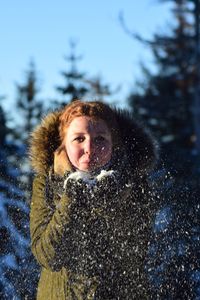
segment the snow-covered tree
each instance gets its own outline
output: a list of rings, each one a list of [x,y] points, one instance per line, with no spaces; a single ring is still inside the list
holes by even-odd
[[[21,184],[26,192],[26,197],[30,199],[30,193],[29,195],[32,179],[32,173],[28,161],[28,142],[30,134],[38,123],[45,111],[44,106],[44,102],[38,98],[39,89],[38,84],[38,79],[35,65],[31,60],[28,70],[25,75],[24,83],[20,84],[16,84],[17,93],[16,98],[16,108],[19,114],[15,118],[14,127],[13,133],[14,131],[13,141],[18,144],[19,149],[20,149],[19,153],[15,155],[16,161],[14,162],[18,164],[18,167],[21,171]]]
[[[0,217],[0,286],[0,298],[5,300],[10,299],[33,299],[35,291],[34,287],[36,283],[38,274],[36,264],[32,256],[30,247],[29,226],[29,208],[24,200],[25,194],[20,185],[18,178],[20,178],[20,170],[18,169],[11,163],[13,155],[19,151],[18,147],[8,141],[7,136],[8,132],[10,132],[6,125],[6,116],[1,106],[0,109],[0,126],[1,130],[0,139]]]
[[[200,216],[200,204],[197,200],[199,197],[199,189],[197,183],[189,181],[184,188],[183,184],[176,185],[172,191],[165,189],[163,197],[165,200],[163,206],[157,213],[153,230],[154,237],[150,247],[148,261],[146,267],[153,289],[153,299],[199,299],[200,295],[200,259],[199,255],[200,251],[200,228],[199,224]]]
[[[162,157],[166,162],[167,167],[175,169],[179,176],[185,176],[187,171],[187,175],[193,175],[197,168],[196,159],[196,132],[194,124],[194,98],[196,83],[196,62],[195,51],[196,47],[195,38],[195,27],[194,8],[191,1],[181,0],[173,1],[173,22],[166,33],[156,33],[151,41],[141,40],[145,43],[152,49],[154,60],[157,67],[157,73],[153,74],[143,65],[144,75],[143,83],[140,83],[140,93],[133,92],[129,97],[129,102],[135,113],[139,118],[147,123],[159,140],[161,144],[161,151]]]
[[[158,181],[158,186],[162,185],[159,191],[163,205],[157,213],[154,229],[154,237],[149,250],[149,259],[146,267],[153,286],[153,299],[199,299],[200,295],[200,229],[199,225],[200,215],[200,203],[199,199],[200,189],[199,159],[196,141],[198,137],[198,127],[194,117],[200,107],[194,105],[196,93],[197,76],[196,43],[196,1],[184,0],[165,0],[173,3],[173,21],[166,33],[156,33],[151,41],[147,41],[135,34],[133,35],[151,48],[157,69],[156,73],[151,71],[143,65],[144,76],[143,81],[139,83],[139,92],[134,91],[129,96],[129,103],[133,110],[133,114],[148,126],[157,137],[161,146],[161,160],[156,173],[151,176]]]

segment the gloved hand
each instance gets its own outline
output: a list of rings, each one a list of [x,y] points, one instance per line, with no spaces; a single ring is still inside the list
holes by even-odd
[[[88,182],[83,179],[85,178],[81,178],[80,173],[78,172],[71,173],[67,172],[64,176],[64,191],[69,198],[70,198],[70,202],[69,207],[73,215],[75,215],[83,218],[89,218],[91,211],[91,200],[94,196],[93,192],[93,188]]]
[[[74,273],[80,273],[88,276],[93,274],[96,263],[95,257],[91,255],[91,251],[89,246],[91,235],[90,237],[90,233],[93,229],[90,222],[91,213],[90,200],[92,189],[91,185],[86,182],[80,175],[82,173],[76,172],[72,173],[66,172],[64,176],[64,191],[70,199],[70,203],[69,207],[70,211],[70,221],[69,225],[66,229],[64,240],[68,241],[67,246],[67,252],[71,254],[66,256],[64,262],[67,269]]]
[[[115,175],[110,174],[112,175],[102,177],[101,179],[97,181],[97,188],[98,192],[102,194],[103,195],[112,196],[116,194],[119,188],[119,182],[118,177],[114,174]]]
[[[74,199],[80,205],[85,203],[86,204],[88,196],[88,194],[90,190],[89,186],[81,179],[75,180],[76,179],[67,178],[64,182],[64,188],[65,192],[72,200]]]
[[[112,220],[107,218],[113,216],[109,214],[111,209],[115,208],[115,201],[118,201],[117,193],[121,187],[119,180],[120,176],[114,173],[107,172],[105,176],[102,175],[90,178],[88,173],[88,178],[84,177],[78,176],[79,172],[72,173],[66,172],[64,178],[64,189],[71,201],[71,218],[70,227],[66,233],[65,240],[69,241],[68,245],[69,251],[72,255],[66,257],[66,265],[71,271],[76,272],[81,270],[82,274],[86,274],[92,276],[102,276],[102,272],[106,272],[105,257],[110,258],[110,246],[109,237],[112,233],[112,227],[110,227]]]
[[[128,181],[127,177],[122,175],[118,172],[114,172],[114,173],[107,176],[103,176],[98,180],[96,185],[96,189],[98,193],[98,196],[104,204],[105,207],[112,208],[112,206],[115,206],[114,202],[118,201],[121,196],[123,191],[126,190]]]
[[[67,172],[64,177],[64,188],[66,193],[71,199],[71,203],[76,203],[76,208],[83,208],[87,209],[91,211],[95,209],[103,209],[112,208],[112,206],[115,206],[115,202],[119,200],[119,198],[127,188],[127,183],[128,181],[127,176],[123,175],[123,177],[119,172],[111,171],[103,171],[95,177],[90,178],[90,174],[86,173],[82,173],[78,171],[78,172],[71,173]]]

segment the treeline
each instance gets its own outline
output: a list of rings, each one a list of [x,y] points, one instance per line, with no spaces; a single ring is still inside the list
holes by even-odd
[[[157,181],[160,193],[162,208],[158,210],[153,231],[153,239],[149,251],[149,259],[147,263],[147,270],[153,286],[153,299],[199,299],[200,295],[200,179],[200,61],[200,0],[177,0],[172,2],[172,21],[165,33],[156,33],[150,41],[146,40],[127,29],[122,18],[122,23],[127,32],[150,48],[158,71],[153,73],[143,64],[143,79],[138,84],[138,91],[134,91],[127,97],[134,116],[147,124],[160,143],[160,160],[157,171],[152,176]]]
[[[151,41],[139,36],[126,27],[126,23],[121,16],[121,24],[129,35],[151,49],[157,72],[151,72],[145,64],[141,65],[143,72],[143,79],[135,83],[135,87],[124,100],[132,113],[134,118],[148,126],[160,145],[160,159],[155,172],[149,175],[155,182],[161,201],[152,230],[152,241],[150,245],[146,265],[146,269],[152,285],[152,299],[198,299],[200,295],[200,187],[200,40],[200,0],[166,0],[172,2],[172,21],[164,33],[156,33]],[[31,254],[30,248],[29,225],[29,205],[27,201],[30,197],[32,174],[27,159],[27,150],[29,134],[48,110],[77,99],[93,99],[107,101],[114,93],[109,84],[105,84],[101,78],[88,78],[87,74],[80,72],[78,66],[80,57],[76,54],[75,43],[71,43],[71,53],[66,58],[69,64],[67,69],[61,72],[64,82],[62,86],[57,86],[58,99],[42,100],[39,96],[37,73],[33,63],[29,65],[24,83],[16,85],[16,110],[19,122],[11,128],[8,125],[8,118],[1,104],[7,100],[1,97],[0,108],[0,206],[1,217],[0,222],[0,293],[1,299],[34,299],[35,287],[38,279],[39,269]]]

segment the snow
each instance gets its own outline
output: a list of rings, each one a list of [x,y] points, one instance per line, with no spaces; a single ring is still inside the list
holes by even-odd
[[[8,190],[8,191],[12,191],[13,194],[17,194],[18,196],[23,197],[24,195],[24,194],[21,189],[17,187],[10,182],[5,180],[5,179],[0,178],[0,189],[3,189],[4,188]]]
[[[172,220],[172,212],[170,207],[169,206],[165,206],[157,212],[155,220],[154,231],[156,233],[167,230],[167,229],[169,225]]]
[[[110,170],[106,171],[107,170],[101,170],[100,174],[96,176],[97,181],[100,181],[104,178],[108,176],[114,176],[115,171],[114,170]]]
[[[101,170],[99,174],[95,176],[92,176],[89,172],[77,171],[72,173],[65,179],[64,184],[64,188],[66,188],[67,182],[71,179],[77,181],[81,180],[85,183],[92,186],[96,184],[98,180],[99,181],[100,181],[104,178],[108,176],[114,176],[115,172],[114,170]]]
[[[38,276],[38,268],[32,256],[30,247],[29,224],[29,208],[24,199],[24,192],[20,187],[18,178],[20,174],[20,170],[16,170],[6,159],[6,151],[0,151],[1,161],[1,166],[0,170],[1,174],[0,183],[0,237],[1,241],[0,252],[0,299],[13,299],[17,300],[28,299],[33,299],[33,295],[35,291],[34,281],[36,276]]]
[[[15,271],[18,267],[16,260],[16,257],[12,254],[8,254],[0,258],[0,265],[4,265],[12,269],[15,269]]]
[[[183,284],[187,283],[192,285],[186,291],[194,289],[196,299],[200,299],[200,272],[198,256],[199,251],[200,233],[199,217],[200,207],[199,203],[194,204],[188,200],[190,204],[188,210],[183,208],[177,212],[174,203],[163,203],[156,214],[152,230],[153,237],[149,247],[147,260],[145,268],[152,286],[155,291],[155,299],[169,299],[170,293],[175,293],[173,289],[186,289]],[[28,285],[29,293],[34,287],[32,280],[33,275],[29,274],[38,274],[38,270],[35,265],[30,259],[31,252],[30,247],[29,226],[28,222],[29,210],[28,206],[23,200],[24,194],[19,185],[17,186],[12,182],[7,180],[3,175],[0,181],[0,219],[1,247],[3,250],[0,254],[0,293],[0,298],[21,300],[19,283],[21,279],[24,286]],[[64,188],[70,179],[84,182],[92,189],[96,183],[100,182],[108,176],[116,179],[116,171],[112,170],[102,170],[97,174],[93,174],[77,171],[70,174],[64,183]],[[126,253],[129,242],[132,236],[132,231],[128,230],[121,244],[117,244],[123,253]],[[77,242],[82,242],[87,248],[86,238],[87,222],[83,226],[82,234]],[[162,174],[165,178],[164,170],[159,171],[150,177],[159,181]],[[121,234],[118,228],[112,232],[110,239],[114,243],[114,239]],[[11,208],[21,216],[19,220],[13,219],[10,213]],[[136,241],[134,248],[134,254],[140,256],[140,248]],[[168,180],[165,185],[166,191],[171,187],[172,183]],[[128,262],[132,259],[129,253],[127,253]],[[9,174],[16,175],[13,168]],[[104,234],[104,227],[98,227]],[[98,246],[99,240],[97,240],[94,249]],[[27,274],[22,280],[21,277],[23,273]],[[102,233],[101,239],[106,239]],[[144,195],[146,190],[141,188]],[[103,266],[99,263],[99,270]],[[193,299],[188,296],[184,299]],[[186,195],[190,200],[190,194]],[[18,227],[19,223],[23,230]],[[166,180],[171,176],[168,174]],[[158,195],[157,200],[161,200]],[[108,226],[107,221],[104,226]],[[126,184],[127,189],[130,185]],[[126,276],[125,270],[123,275]],[[146,208],[148,211],[148,204]],[[138,235],[140,234],[138,228]],[[85,256],[83,254],[83,261]]]

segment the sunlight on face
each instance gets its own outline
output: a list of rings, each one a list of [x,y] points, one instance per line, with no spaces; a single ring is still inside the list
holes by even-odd
[[[68,128],[65,141],[65,147],[70,161],[75,168],[81,171],[93,171],[98,168],[100,168],[107,164],[110,161],[112,153],[112,142],[111,133],[104,121],[100,119],[96,120],[86,116],[81,116],[73,119]]]

